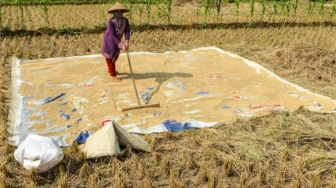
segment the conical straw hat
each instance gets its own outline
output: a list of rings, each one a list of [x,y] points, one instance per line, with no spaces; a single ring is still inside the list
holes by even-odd
[[[119,10],[125,13],[125,12],[129,12],[129,9],[124,5],[118,2],[117,2],[109,9],[108,13],[112,13],[114,11]]]

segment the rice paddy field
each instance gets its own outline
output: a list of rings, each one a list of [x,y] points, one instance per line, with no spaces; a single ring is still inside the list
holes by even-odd
[[[141,137],[151,145],[152,152],[142,152],[128,148],[122,156],[113,156],[94,159],[85,159],[84,154],[79,152],[75,144],[63,149],[65,156],[61,163],[46,173],[38,174],[34,171],[27,171],[14,158],[13,154],[16,148],[9,145],[5,142],[7,120],[11,99],[11,58],[33,59],[97,54],[101,53],[101,42],[107,19],[111,16],[106,13],[114,2],[92,1],[86,3],[42,1],[35,3],[19,0],[11,4],[4,0],[0,5],[0,83],[0,131],[0,187],[166,187],[336,187],[336,113],[324,114],[308,111],[303,108],[290,112],[273,113],[266,116],[240,120],[231,124],[221,124],[214,127],[187,131],[145,135]],[[200,47],[215,46],[258,63],[285,79],[316,93],[336,99],[336,11],[335,2],[331,1],[314,2],[310,1],[259,1],[241,2],[237,0],[232,2],[206,0],[202,1],[167,0],[162,2],[148,1],[141,3],[125,3],[132,11],[124,16],[130,19],[132,33],[131,38],[130,51],[166,52],[171,51],[189,50]]]

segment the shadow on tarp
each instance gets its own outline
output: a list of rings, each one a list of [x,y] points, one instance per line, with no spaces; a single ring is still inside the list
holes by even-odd
[[[185,78],[190,77],[188,78],[193,77],[193,75],[188,73],[178,72],[174,73],[158,72],[151,72],[153,73],[148,73],[138,74],[140,73],[133,74],[135,81],[137,80],[146,79],[155,78],[155,81],[159,84],[157,88],[156,86],[156,90],[153,90],[153,92],[151,92],[150,96],[147,97],[151,98],[154,95],[159,91],[162,84],[171,79],[175,77]],[[121,79],[131,79],[131,74],[129,73],[121,73],[123,72],[119,73]]]

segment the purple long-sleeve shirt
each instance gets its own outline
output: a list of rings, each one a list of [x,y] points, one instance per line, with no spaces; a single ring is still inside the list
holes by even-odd
[[[112,61],[115,61],[120,52],[121,49],[123,45],[121,41],[123,34],[125,35],[125,42],[128,43],[130,39],[130,29],[128,19],[124,17],[122,18],[121,22],[119,22],[113,17],[108,20],[107,27],[107,29],[104,34],[103,39],[102,50],[102,54],[105,58],[112,59]]]

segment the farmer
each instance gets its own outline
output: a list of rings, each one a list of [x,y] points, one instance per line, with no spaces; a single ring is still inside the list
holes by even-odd
[[[114,16],[108,20],[107,25],[107,29],[104,34],[103,38],[102,51],[102,55],[105,57],[109,72],[113,82],[121,82],[121,80],[116,77],[117,73],[116,68],[116,62],[119,56],[120,50],[126,51],[128,49],[130,37],[130,31],[128,19],[123,16],[123,13],[129,12],[129,9],[124,5],[118,2],[109,9],[108,13],[110,13]],[[124,44],[121,40],[124,33],[125,35],[125,40]]]

